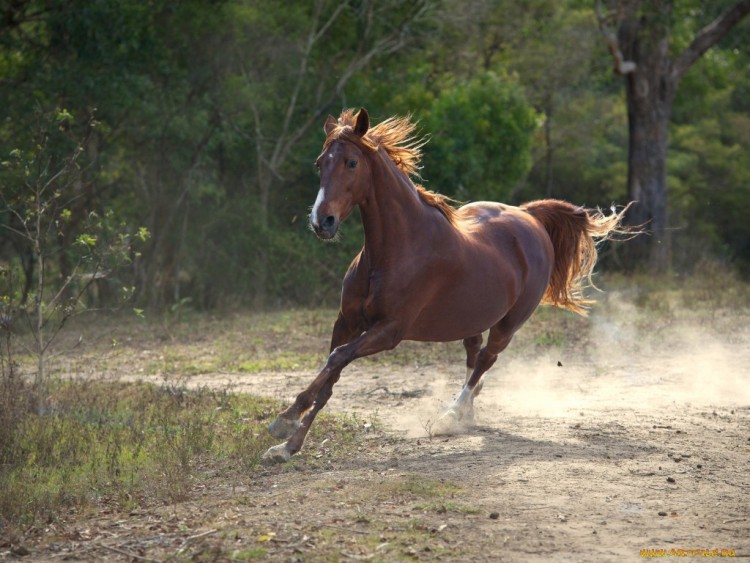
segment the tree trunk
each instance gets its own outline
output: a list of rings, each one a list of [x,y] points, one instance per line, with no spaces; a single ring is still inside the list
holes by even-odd
[[[600,26],[613,58],[615,72],[625,76],[629,131],[628,190],[630,200],[638,202],[630,210],[627,217],[629,224],[647,231],[651,235],[634,238],[626,246],[626,260],[630,268],[640,264],[647,264],[650,271],[661,274],[670,267],[670,251],[666,162],[668,141],[668,128],[672,105],[677,87],[683,75],[710,47],[714,45],[750,12],[750,0],[740,0],[715,20],[697,32],[689,46],[672,60],[669,55],[673,2],[669,0],[645,0],[619,5],[615,15],[617,26],[617,37],[609,28],[610,19],[603,14],[601,2],[597,0],[595,7]]]
[[[668,140],[668,128],[674,94],[674,84],[669,77],[670,61],[668,51],[668,39],[661,38],[649,47],[638,41],[631,43],[632,50],[631,57],[637,65],[637,70],[626,75],[626,92],[629,130],[628,177],[628,190],[629,200],[638,202],[629,211],[627,219],[630,224],[646,230],[650,236],[637,237],[626,245],[626,259],[628,264],[647,264],[650,271],[657,273],[666,271],[670,263],[670,243],[668,225],[668,200],[666,163]]]

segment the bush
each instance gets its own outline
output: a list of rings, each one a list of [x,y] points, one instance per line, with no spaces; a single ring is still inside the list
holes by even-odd
[[[486,71],[469,80],[443,90],[434,101],[422,123],[430,134],[430,141],[424,149],[424,177],[430,181],[427,186],[456,197],[461,200],[508,200],[513,187],[521,181],[530,169],[532,136],[539,124],[538,116],[525,99],[520,85],[512,77]]]

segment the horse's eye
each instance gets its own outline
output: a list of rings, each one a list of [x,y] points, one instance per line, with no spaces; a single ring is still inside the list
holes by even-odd
[[[357,168],[356,167],[358,163],[357,160],[350,160],[349,162],[348,160],[347,167],[351,169]]]

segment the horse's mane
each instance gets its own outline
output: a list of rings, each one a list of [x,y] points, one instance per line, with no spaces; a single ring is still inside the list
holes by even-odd
[[[337,121],[337,125],[328,135],[324,145],[324,149],[335,140],[342,137],[355,142],[367,149],[374,152],[381,148],[401,172],[411,179],[420,178],[418,170],[422,155],[422,147],[427,143],[427,139],[417,137],[414,133],[417,125],[411,121],[409,117],[391,117],[369,128],[363,137],[354,134],[357,114],[351,109],[347,109],[342,112]],[[424,202],[436,208],[452,223],[456,221],[456,210],[453,205],[456,201],[449,197],[429,190],[420,184],[413,182],[419,196]]]

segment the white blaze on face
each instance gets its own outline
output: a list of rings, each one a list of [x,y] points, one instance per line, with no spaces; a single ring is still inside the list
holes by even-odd
[[[325,187],[321,186],[318,193],[316,200],[312,209],[311,216],[313,223],[320,224],[320,221],[318,217],[318,210],[325,198]]]
[[[320,206],[323,202],[325,198],[325,187],[321,186],[311,212],[311,218],[314,224],[320,224],[320,219],[318,216],[318,211]],[[332,151],[327,154],[327,158],[333,158]]]

